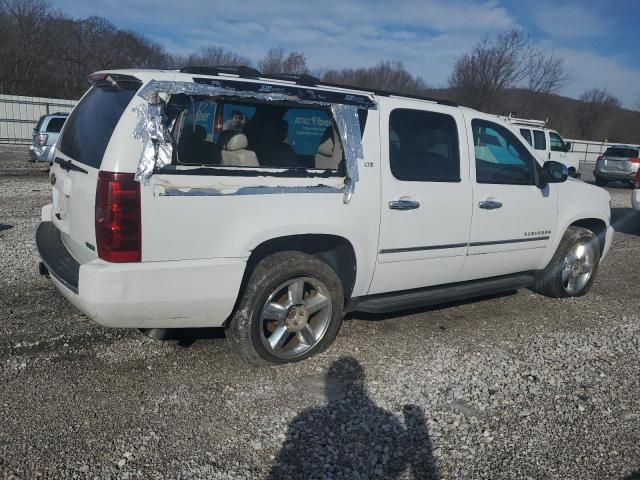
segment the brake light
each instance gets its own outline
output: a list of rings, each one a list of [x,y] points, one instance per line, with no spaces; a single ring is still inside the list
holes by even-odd
[[[639,169],[636,173],[634,183],[635,183],[634,188],[636,189],[640,189],[640,171]]]
[[[133,173],[117,173],[100,171],[96,191],[95,220],[95,227],[98,256],[105,261],[120,263],[141,261],[141,225],[140,202],[140,183],[135,181]]]
[[[640,164],[640,157],[636,157],[634,158],[628,158],[627,161],[631,163],[638,164]]]
[[[603,160],[604,156],[602,153],[601,156],[600,154],[597,158],[597,161]]]
[[[43,146],[47,144],[48,136],[47,134],[38,134],[34,136],[34,145],[39,146]]]
[[[218,133],[218,134],[223,132],[223,117],[219,115],[215,117],[214,126],[214,133]]]

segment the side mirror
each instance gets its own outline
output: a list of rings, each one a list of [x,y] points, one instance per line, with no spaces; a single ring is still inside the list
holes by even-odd
[[[569,152],[570,151],[572,147],[572,143],[570,142],[565,142],[565,152]]]
[[[559,162],[553,161],[548,161],[544,163],[539,179],[539,187],[542,188],[546,187],[550,183],[561,183],[567,180],[568,176],[568,171],[567,167],[563,164]]]

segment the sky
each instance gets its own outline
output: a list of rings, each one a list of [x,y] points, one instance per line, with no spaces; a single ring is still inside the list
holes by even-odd
[[[302,0],[181,0],[174,2],[151,0],[53,0],[53,6],[78,19],[94,15],[105,17],[117,27],[140,33],[164,46],[169,52],[185,54],[209,45],[222,46],[257,62],[270,47],[281,47],[288,51],[301,51],[306,54],[308,66],[313,70],[374,65],[381,60],[401,60],[410,72],[423,78],[432,87],[444,87],[457,57],[470,51],[479,40],[512,28],[523,28],[531,37],[533,43],[545,51],[562,57],[570,79],[559,93],[576,99],[587,88],[604,88],[619,98],[625,107],[640,109],[640,0],[601,0],[589,2],[577,0],[386,0],[317,0],[313,2]]]

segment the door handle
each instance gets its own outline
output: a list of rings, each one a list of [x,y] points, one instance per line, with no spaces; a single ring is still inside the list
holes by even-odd
[[[495,209],[501,208],[503,204],[499,201],[493,200],[485,200],[479,202],[479,208],[490,210]]]
[[[398,199],[400,200],[390,201],[388,205],[390,209],[395,210],[409,210],[416,209],[420,207],[420,202],[406,199]]]

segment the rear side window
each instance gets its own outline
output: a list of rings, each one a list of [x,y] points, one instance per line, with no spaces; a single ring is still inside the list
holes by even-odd
[[[546,139],[544,131],[538,130],[533,130],[534,146],[535,149],[540,150],[546,150]]]
[[[59,149],[74,160],[94,168],[99,168],[105,151],[114,129],[124,111],[137,91],[139,84],[124,83],[117,88],[111,88],[94,86],[90,90],[76,107],[68,118],[59,142]]]
[[[532,132],[528,129],[520,129],[521,134],[530,145],[533,145],[531,133]]]
[[[441,113],[404,109],[396,109],[391,112],[389,120],[389,157],[391,172],[396,179],[406,181],[443,182],[460,182],[460,166],[458,136],[456,123],[453,117]]]
[[[605,151],[604,155],[610,157],[634,158],[636,158],[640,155],[638,149],[628,148],[612,147],[614,148],[609,148]]]
[[[55,117],[50,119],[46,127],[46,132],[49,133],[56,133],[60,132],[65,122],[66,118],[67,117]]]
[[[173,96],[169,108],[178,111],[173,133],[178,146],[174,160],[174,164],[234,167],[319,169],[324,170],[341,170],[344,164],[342,148],[338,133],[328,110],[321,107],[308,107],[256,102],[227,101],[223,98],[185,97]]]
[[[566,152],[566,148],[564,143],[561,137],[557,134],[553,132],[549,132],[550,142],[550,150],[553,151],[562,152]]]

